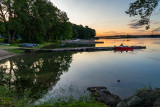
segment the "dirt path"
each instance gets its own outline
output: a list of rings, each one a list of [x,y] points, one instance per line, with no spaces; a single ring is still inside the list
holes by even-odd
[[[2,60],[13,56],[15,55],[17,55],[6,51],[5,51],[1,49],[0,50],[0,60]]]

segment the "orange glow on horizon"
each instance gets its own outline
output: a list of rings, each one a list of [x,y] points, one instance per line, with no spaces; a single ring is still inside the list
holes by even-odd
[[[97,30],[96,35],[97,37],[102,36],[110,36],[123,35],[146,35],[159,34],[158,32],[156,33],[151,32],[153,31],[147,31],[143,30],[145,31],[132,31],[128,32],[130,31],[126,32],[107,32],[109,33],[98,32]]]
[[[150,46],[155,44],[151,42],[153,42],[153,39],[140,38],[136,39],[137,38],[133,38],[131,39],[105,39],[95,40],[98,41],[102,41],[105,43],[101,44],[100,43],[95,45],[97,46],[95,47],[107,47],[120,46],[120,44],[122,44],[128,46],[140,46],[145,44],[146,47],[147,45]]]

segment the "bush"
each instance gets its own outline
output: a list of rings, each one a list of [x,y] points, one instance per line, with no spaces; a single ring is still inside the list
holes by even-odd
[[[4,40],[4,43],[8,43],[8,39],[6,37]]]
[[[4,42],[4,39],[0,39],[0,42]]]
[[[16,39],[15,43],[21,43],[21,41],[17,39]]]

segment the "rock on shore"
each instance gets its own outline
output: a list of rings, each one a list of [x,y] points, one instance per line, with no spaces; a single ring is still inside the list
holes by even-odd
[[[135,95],[132,96],[123,100],[118,96],[110,93],[107,89],[106,87],[90,87],[86,90],[89,90],[94,98],[95,98],[96,101],[101,102],[111,107],[160,107],[160,90],[159,88],[152,90],[153,89],[149,90],[146,89],[142,90],[138,90]]]
[[[122,100],[119,96],[112,94],[108,91],[106,87],[90,87],[86,90],[89,90],[94,98],[95,98],[96,101],[101,102],[107,105],[112,107],[116,107],[117,104]]]
[[[160,107],[160,89],[149,90],[145,89],[147,90],[138,90],[136,94],[135,95],[125,99],[118,104],[117,107]]]

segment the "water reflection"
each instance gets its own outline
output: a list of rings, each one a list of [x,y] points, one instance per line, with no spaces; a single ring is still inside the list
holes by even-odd
[[[72,53],[62,53],[54,54],[56,53],[52,53],[48,54],[31,54],[9,58],[8,60],[4,60],[0,62],[0,84],[3,85],[7,86],[9,88],[17,89],[16,90],[18,96],[23,96],[25,92],[29,92],[29,96],[27,97],[37,99],[41,97],[46,93],[48,92],[48,89],[52,88],[59,80],[61,75],[65,72],[67,72],[70,66],[70,64],[72,61]]]
[[[160,39],[129,39],[99,40],[104,42],[104,44],[96,44],[96,47],[101,47],[119,45],[122,43],[129,46],[136,45],[143,45],[147,47],[147,49],[143,49],[126,52],[120,53],[122,52],[106,51],[91,52],[71,53],[54,53],[30,54],[14,57],[7,60],[0,61],[1,79],[0,84],[6,85],[10,88],[15,88],[17,91],[17,95],[23,95],[24,91],[30,90],[31,92],[29,97],[37,99],[43,96],[42,100],[46,100],[50,99],[50,97],[54,98],[54,90],[59,90],[61,87],[65,90],[72,85],[74,88],[79,89],[83,91],[89,87],[96,86],[104,86],[108,88],[111,92],[124,98],[133,95],[138,88],[142,88],[150,84],[154,87],[160,87],[159,83],[160,79],[159,77],[160,73],[160,44],[159,44]],[[121,80],[118,84],[117,80]],[[11,76],[10,80],[7,78]]]
[[[133,46],[141,46],[146,45],[144,46],[148,45],[146,46],[150,45],[153,46],[155,44],[160,44],[160,39],[158,38],[134,38],[130,39],[101,39],[96,41],[104,41],[104,44],[96,44],[96,47],[101,47],[110,46],[114,46],[114,45],[118,46],[123,43],[124,45]]]

